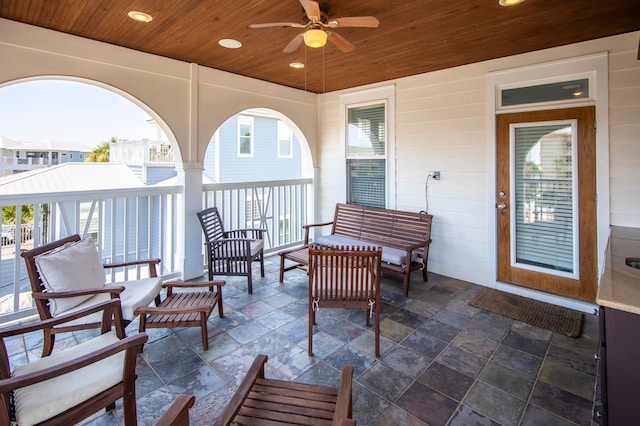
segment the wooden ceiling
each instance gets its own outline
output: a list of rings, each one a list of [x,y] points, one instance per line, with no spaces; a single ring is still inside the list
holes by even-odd
[[[334,30],[356,46],[352,53],[342,53],[331,43],[320,49],[307,48],[303,45],[293,53],[283,53],[283,48],[303,30],[292,28],[247,28],[252,23],[279,22],[304,22],[305,14],[299,0],[0,0],[0,17],[162,56],[222,70],[316,93],[323,93],[526,52],[640,30],[640,0],[528,0],[517,6],[501,7],[496,0],[320,0],[321,9],[328,11],[329,18],[372,15],[381,22],[378,28],[341,28]],[[138,23],[126,16],[132,9],[153,15],[152,23]],[[222,38],[238,39],[244,45],[239,49],[225,49],[217,43]],[[307,64],[303,70],[288,67],[293,61]]]

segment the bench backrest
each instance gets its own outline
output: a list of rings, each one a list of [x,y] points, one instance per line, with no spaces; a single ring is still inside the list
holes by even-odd
[[[428,214],[403,211],[337,203],[335,213],[332,234],[397,248],[404,248],[408,245],[415,244],[430,240],[432,216]],[[417,253],[423,254],[421,250]]]

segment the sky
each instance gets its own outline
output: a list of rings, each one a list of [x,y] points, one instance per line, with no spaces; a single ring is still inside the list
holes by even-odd
[[[157,127],[146,122],[152,117],[135,104],[117,93],[86,83],[58,80],[33,80],[0,87],[0,135],[19,141],[51,140],[77,143],[93,148],[114,137],[118,139],[137,140],[147,138],[153,140],[158,140]],[[162,134],[161,139],[166,140],[166,136]]]

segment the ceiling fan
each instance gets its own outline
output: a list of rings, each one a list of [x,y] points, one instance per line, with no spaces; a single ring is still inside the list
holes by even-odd
[[[286,53],[294,52],[300,45],[304,41],[307,46],[317,48],[322,47],[326,44],[327,40],[331,42],[341,51],[345,53],[351,52],[355,49],[354,45],[332,30],[337,28],[354,27],[377,28],[379,24],[378,18],[370,16],[334,18],[329,19],[326,12],[321,10],[318,2],[311,0],[299,0],[306,14],[307,22],[303,24],[290,22],[281,22],[253,24],[249,25],[250,28],[285,27],[301,28],[306,30],[292,39],[283,50]]]

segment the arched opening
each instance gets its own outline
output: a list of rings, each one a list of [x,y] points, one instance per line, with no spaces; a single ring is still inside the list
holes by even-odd
[[[0,314],[28,310],[31,306],[30,294],[19,252],[75,233],[92,236],[97,243],[104,263],[112,263],[135,257],[158,257],[169,260],[161,274],[168,275],[175,273],[172,244],[159,231],[170,228],[166,222],[175,221],[176,188],[170,185],[176,174],[174,156],[181,156],[171,148],[177,145],[166,124],[149,108],[133,97],[116,88],[91,80],[55,76],[15,80],[0,87],[0,206],[2,210],[3,237],[0,253]],[[163,191],[146,190],[163,181],[169,182]]]
[[[264,108],[251,108],[239,112],[223,122],[213,135],[207,147],[203,163],[205,201],[206,205],[216,205],[221,212],[226,228],[261,228],[267,230],[266,252],[302,242],[302,225],[306,223],[312,211],[312,180],[313,174],[312,161],[308,142],[298,127],[285,115],[275,110]]]

